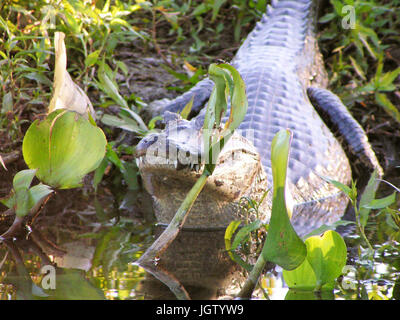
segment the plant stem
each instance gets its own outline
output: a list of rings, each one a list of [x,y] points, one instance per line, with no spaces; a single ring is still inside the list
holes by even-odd
[[[176,237],[183,225],[194,203],[205,184],[209,175],[204,172],[196,182],[185,198],[178,210],[166,229],[146,251],[136,263],[142,266],[150,263],[153,264],[156,257],[160,255],[169,245]]]
[[[253,292],[259,280],[261,274],[267,262],[268,261],[264,259],[263,254],[260,254],[247,279],[244,285],[238,295],[239,298],[244,299],[250,299]]]
[[[360,235],[363,240],[367,245],[369,249],[370,249],[372,253],[374,250],[372,246],[366,236],[364,231],[364,227],[361,225],[360,218],[359,210],[356,203],[353,202],[353,206],[355,211],[356,221],[357,226],[359,230]]]

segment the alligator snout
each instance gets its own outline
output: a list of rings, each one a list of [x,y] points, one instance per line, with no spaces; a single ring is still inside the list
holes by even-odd
[[[169,223],[190,189],[200,175],[206,161],[204,151],[202,121],[196,118],[190,121],[176,117],[167,123],[165,130],[150,134],[141,140],[136,149],[137,162],[146,190],[154,197],[156,216],[160,223]],[[222,148],[216,163],[216,167],[194,205],[184,226],[199,228],[219,227],[224,228],[233,220],[242,218],[238,203],[243,196],[262,195],[266,188],[267,179],[258,153],[252,143],[236,132]],[[214,131],[218,135],[218,128]]]

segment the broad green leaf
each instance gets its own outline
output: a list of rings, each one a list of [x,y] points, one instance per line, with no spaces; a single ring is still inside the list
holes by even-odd
[[[304,261],[306,254],[306,248],[304,243],[296,233],[290,222],[288,210],[286,202],[286,179],[288,160],[291,138],[292,136],[290,130],[281,130],[275,136],[272,142],[271,151],[271,161],[273,180],[273,199],[271,216],[266,241],[262,253],[264,259],[277,264],[284,269],[289,270],[295,269]]]
[[[45,120],[32,123],[25,135],[22,146],[24,159],[30,169],[37,169],[37,177],[43,182],[55,188],[71,188],[79,186],[82,179],[86,174],[96,169],[102,160],[105,154],[106,146],[107,141],[101,129],[93,125],[85,118],[74,112],[62,110],[57,110],[47,116]]]
[[[85,276],[85,272],[81,270],[73,269],[57,269],[57,273],[55,278],[56,282],[56,286],[55,290],[51,290],[45,291],[49,296],[41,299],[50,300],[105,300],[105,297],[103,291],[92,284]]]
[[[319,291],[324,290],[332,290],[333,288],[335,279],[340,276],[347,259],[347,250],[346,245],[342,237],[335,231],[330,230],[325,232],[322,236],[315,236],[308,238],[305,242],[307,249],[307,256],[303,263],[298,268],[289,271],[285,270],[283,272],[283,277],[290,288],[305,290],[315,290]]]
[[[334,295],[333,290],[326,290],[321,292],[303,291],[304,290],[289,289],[285,297],[285,300],[333,300],[335,299]]]
[[[313,291],[316,286],[317,279],[316,278],[315,273],[308,260],[305,259],[300,266],[293,270],[283,270],[283,277],[286,283],[290,289],[293,289],[309,291]]]
[[[39,184],[30,188],[31,183],[36,173],[36,170],[23,170],[14,175],[13,186],[13,190],[9,196],[0,201],[9,208],[14,208],[15,212],[17,216],[22,217],[28,214],[41,200],[48,195],[53,192],[49,186],[41,184]]]
[[[317,236],[311,237],[306,240],[307,252],[307,259],[314,271],[317,279],[316,288],[319,289],[323,286],[327,286],[333,289],[333,284],[336,278],[340,276],[347,260],[347,250],[346,245],[342,237],[335,231],[330,230],[325,232],[323,236]]]

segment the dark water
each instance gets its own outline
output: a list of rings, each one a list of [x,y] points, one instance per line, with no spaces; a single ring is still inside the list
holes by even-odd
[[[105,187],[95,198],[92,189],[58,192],[46,205],[44,209],[31,225],[31,230],[26,230],[17,238],[0,243],[0,299],[174,299],[178,296],[195,299],[213,299],[230,297],[237,293],[244,278],[244,272],[226,255],[223,230],[215,232],[182,232],[156,263],[151,274],[133,263],[163,230],[155,226],[150,213],[143,209],[143,202],[149,203],[148,197],[138,192],[132,194],[131,204],[120,207],[115,195]],[[375,243],[375,259],[366,259],[359,250],[360,238],[354,233],[345,237],[349,250],[347,266],[349,273],[338,282],[334,291],[322,295],[300,292],[289,292],[283,281],[277,268],[266,273],[256,294],[257,298],[282,299],[399,299],[400,259],[399,232],[389,228],[384,214],[371,217],[367,230],[368,237]],[[3,217],[1,223],[2,232],[12,221],[12,217]],[[55,288],[50,280],[54,270]],[[57,266],[49,271],[48,266]]]

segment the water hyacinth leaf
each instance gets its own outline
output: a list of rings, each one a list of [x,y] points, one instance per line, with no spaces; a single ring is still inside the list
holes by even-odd
[[[262,254],[265,260],[275,263],[287,270],[292,270],[299,266],[304,260],[306,256],[306,247],[302,240],[296,233],[289,219],[289,214],[286,202],[287,191],[286,190],[286,178],[289,152],[292,133],[288,130],[281,130],[275,136],[272,142],[271,151],[271,162],[273,178],[273,200],[270,223],[265,244],[263,248]]]
[[[40,184],[34,186],[29,189],[29,202],[30,208],[32,208],[38,204],[42,199],[46,197],[51,193],[54,191],[48,186],[40,183]]]
[[[307,252],[307,259],[314,271],[316,276],[316,288],[317,290],[322,288],[322,286],[326,286],[331,289],[333,289],[334,280],[341,275],[343,267],[345,266],[347,258],[347,247],[342,237],[337,232],[330,230],[323,234],[323,236],[315,236],[311,237],[306,240]]]
[[[233,67],[227,64],[216,65],[212,63],[209,68],[209,75],[215,84],[209,100],[203,126],[204,150],[208,150],[209,160],[205,168],[208,172],[212,173],[215,167],[215,162],[218,156],[218,151],[222,149],[227,140],[230,138],[234,131],[242,122],[247,111],[248,104],[245,89],[245,85],[238,71]],[[222,119],[227,110],[228,104],[228,97],[230,97],[231,105],[231,109],[230,116],[222,132],[216,138],[212,133],[212,129],[219,127]]]
[[[13,199],[13,205],[16,215],[20,217],[27,215],[30,209],[29,202],[29,187],[35,175],[36,170],[22,170],[15,175],[13,181],[13,186],[14,192]]]
[[[293,270],[283,270],[283,276],[285,281],[291,289],[304,290],[313,290],[317,291],[326,290],[333,290],[335,279],[340,276],[347,259],[347,250],[346,245],[342,237],[335,231],[329,230],[322,235],[324,236],[312,236],[305,241],[307,248],[307,257],[299,267]]]
[[[317,279],[316,278],[315,273],[308,260],[305,259],[300,266],[293,270],[283,270],[282,274],[285,281],[287,285],[290,289],[302,290],[307,291],[313,291],[316,286]]]
[[[37,169],[36,176],[43,182],[52,187],[62,189],[75,187],[79,186],[82,179],[86,174],[96,169],[104,157],[107,143],[106,139],[102,130],[83,117],[74,112],[62,110],[57,110],[47,116],[46,120],[40,121],[36,120],[29,128],[23,140],[23,157],[29,168]]]
[[[30,188],[30,185],[36,173],[36,170],[22,170],[15,175],[13,181],[13,190],[9,196],[0,201],[9,208],[14,208],[15,212],[18,217],[22,217],[25,216],[48,195],[54,191],[48,186],[43,184],[39,184]]]
[[[13,187],[15,192],[21,191],[22,190],[26,190],[29,188],[36,173],[36,169],[31,169],[33,170],[24,170],[20,171],[14,176],[13,181]]]
[[[291,289],[289,289],[285,297],[285,300],[335,300],[335,298],[333,290],[327,290],[319,292],[307,291]]]
[[[231,95],[231,110],[229,118],[225,125],[225,129],[234,130],[239,127],[240,124],[243,120],[247,112],[248,107],[248,103],[246,93],[245,84],[240,75],[238,71],[232,66],[227,64],[224,64],[219,66],[228,70],[229,71],[233,81],[233,83],[228,81],[229,86]]]

